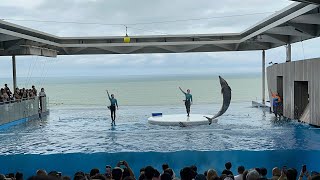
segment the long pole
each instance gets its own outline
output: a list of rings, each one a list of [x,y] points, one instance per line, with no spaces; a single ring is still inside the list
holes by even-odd
[[[266,75],[265,68],[265,50],[263,50],[262,53],[262,104],[265,105],[265,73]]]
[[[17,86],[16,71],[16,59],[14,54],[12,57],[12,63],[13,77],[13,92],[14,92]]]

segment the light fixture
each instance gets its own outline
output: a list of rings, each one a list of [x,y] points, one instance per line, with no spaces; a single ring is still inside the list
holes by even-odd
[[[130,39],[131,40],[127,33],[127,26],[125,26],[126,28],[126,35],[123,39],[124,43],[130,43]]]

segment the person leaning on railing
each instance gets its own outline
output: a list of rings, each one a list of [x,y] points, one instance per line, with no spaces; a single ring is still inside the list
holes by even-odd
[[[9,97],[10,98],[12,94],[11,90],[10,89],[7,85],[6,83],[4,89],[4,90],[7,94]]]
[[[4,88],[1,88],[1,90],[0,101],[6,103],[10,102],[10,99],[7,93]]]
[[[20,101],[21,97],[20,95],[20,91],[19,88],[16,88],[14,94],[14,100],[16,101]]]
[[[37,97],[37,90],[34,85],[32,85],[32,89],[31,89],[35,97],[36,95]]]

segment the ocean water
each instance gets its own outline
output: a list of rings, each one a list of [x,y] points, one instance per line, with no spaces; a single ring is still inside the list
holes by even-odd
[[[131,106],[172,105],[178,105],[182,102],[183,96],[178,88],[180,86],[184,89],[190,89],[194,97],[194,104],[221,103],[220,86],[218,76],[213,75],[199,76],[183,76],[161,76],[149,77],[143,76],[121,77],[112,78],[108,77],[84,77],[62,78],[47,78],[46,83],[38,84],[38,79],[30,80],[29,85],[34,84],[38,87],[42,86],[46,89],[47,93],[50,97],[50,103],[53,105],[74,105],[78,106],[82,105],[87,106],[105,106],[107,102],[106,97],[106,89],[115,94],[120,105]],[[253,75],[243,75],[241,76],[227,76],[225,77],[232,89],[234,88],[232,102],[240,102],[261,99],[261,77]]]
[[[209,168],[214,168],[221,172],[225,162],[230,161],[234,163],[233,171],[239,165],[265,167],[271,172],[272,167],[286,165],[290,167],[300,168],[302,164],[308,164],[308,168],[316,171],[320,164],[317,160],[320,156],[320,131],[316,128],[299,122],[295,120],[278,120],[269,111],[251,107],[251,100],[260,99],[261,85],[261,77],[240,76],[236,77],[232,76],[225,77],[232,89],[232,102],[227,112],[218,119],[218,124],[184,127],[171,126],[167,127],[147,124],[147,118],[154,112],[162,112],[166,114],[184,114],[183,96],[177,87],[190,88],[195,102],[191,109],[191,113],[214,114],[218,112],[221,106],[222,99],[217,76],[201,76],[191,77],[177,76],[175,77],[160,77],[96,78],[52,78],[42,85],[50,98],[50,115],[44,119],[32,121],[9,128],[0,130],[0,162],[0,169],[5,173],[20,170],[31,176],[37,168],[44,168],[48,170],[58,170],[70,175],[79,170],[89,171],[92,167],[99,167],[101,171],[106,164],[114,165],[119,160],[128,160],[136,174],[142,166],[151,165],[160,168],[161,163],[168,162],[178,172],[183,166],[196,164],[201,172]],[[120,106],[117,115],[117,126],[111,128],[109,113],[106,108],[108,101],[106,97],[105,88],[116,94]]]

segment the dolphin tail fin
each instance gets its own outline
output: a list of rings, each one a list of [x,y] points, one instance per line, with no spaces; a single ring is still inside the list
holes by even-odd
[[[213,119],[206,116],[203,117],[207,118],[208,122],[209,120],[209,125],[213,124],[212,123],[212,121]]]

